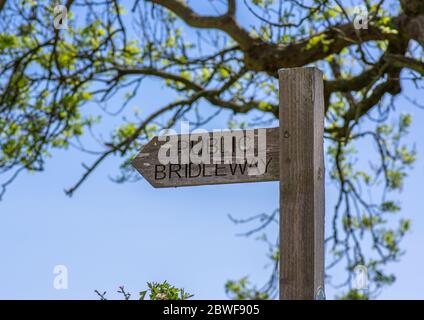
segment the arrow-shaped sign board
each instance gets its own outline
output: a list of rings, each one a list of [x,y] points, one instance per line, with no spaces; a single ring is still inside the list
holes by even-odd
[[[268,128],[266,129],[232,130],[222,130],[210,132],[198,130],[188,134],[156,136],[147,144],[143,148],[131,163],[148,182],[156,188],[204,185],[252,182],[271,181],[279,181],[279,128]]]

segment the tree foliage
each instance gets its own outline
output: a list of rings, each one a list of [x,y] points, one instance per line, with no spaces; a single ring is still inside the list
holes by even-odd
[[[327,150],[327,175],[338,191],[334,212],[328,212],[327,221],[333,228],[325,242],[332,257],[327,268],[342,264],[349,272],[359,263],[367,266],[376,290],[394,281],[394,276],[386,273],[384,267],[389,262],[398,260],[402,254],[400,243],[410,226],[410,221],[392,218],[400,209],[396,191],[401,190],[408,169],[416,158],[415,149],[404,142],[412,119],[399,111],[405,89],[422,90],[424,31],[424,8],[421,0],[374,0],[352,1],[328,0],[221,0],[195,1],[171,0],[103,0],[68,0],[64,3],[68,9],[69,29],[54,29],[53,24],[53,1],[7,0],[0,2],[0,149],[1,196],[21,171],[43,171],[46,161],[56,149],[76,148],[93,156],[92,164],[84,164],[82,175],[66,192],[71,196],[108,157],[123,157],[122,173],[115,179],[119,182],[138,179],[128,164],[135,152],[158,130],[173,127],[180,119],[189,119],[194,126],[201,126],[222,112],[228,115],[229,126],[256,125],[274,122],[278,114],[277,69],[316,65],[325,72],[325,134]],[[144,82],[157,78],[176,98],[164,105],[155,105],[151,115],[135,110],[128,116],[129,102],[143,92]],[[246,279],[227,283],[227,290],[238,298],[273,297],[275,286],[267,286],[257,294],[249,287]],[[102,134],[96,131],[105,115],[126,113],[119,125]],[[368,29],[355,29],[355,10],[359,5],[367,10]],[[255,115],[250,123],[240,123],[238,116],[244,114]],[[364,145],[373,145],[376,154],[361,154]],[[209,115],[201,108],[205,101],[217,111]],[[346,294],[351,287],[351,275],[341,284]],[[124,97],[124,102],[116,108],[116,97]],[[92,149],[93,143],[85,144],[90,136],[98,148]],[[274,221],[275,213],[264,220]]]
[[[149,300],[186,300],[194,296],[188,293],[182,288],[178,288],[169,284],[167,281],[161,283],[155,282],[147,282],[147,289],[139,292],[138,300],[145,300],[148,296]],[[120,286],[117,292],[121,295],[124,300],[130,300],[132,296],[131,293],[125,290],[124,286]],[[107,300],[107,291],[101,292],[95,289],[95,292],[101,300]]]

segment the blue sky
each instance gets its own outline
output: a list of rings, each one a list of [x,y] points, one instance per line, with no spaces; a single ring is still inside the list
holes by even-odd
[[[266,281],[270,270],[265,268],[267,247],[256,239],[235,236],[247,228],[233,225],[228,218],[228,214],[241,218],[264,212],[271,212],[278,207],[278,182],[164,189],[153,189],[145,179],[136,183],[118,184],[111,182],[108,176],[116,174],[120,159],[110,159],[92,175],[71,199],[62,191],[73,184],[82,172],[81,161],[90,159],[76,150],[54,151],[43,173],[24,173],[10,187],[0,206],[0,299],[97,299],[94,290],[107,291],[110,298],[118,298],[116,291],[121,284],[135,295],[146,286],[146,281],[161,281],[165,280],[194,294],[196,299],[225,298],[224,285],[226,280],[247,276],[260,285]],[[422,179],[424,175],[424,110],[418,109],[400,98],[397,113],[408,112],[414,116],[409,138],[417,146],[418,160],[406,181],[403,192],[399,197],[403,208],[399,216],[412,218],[412,230],[403,243],[406,253],[401,262],[392,265],[388,268],[396,274],[398,279],[394,285],[385,289],[379,298],[396,299],[424,299],[424,259],[422,248],[424,241],[424,217],[422,213]],[[143,110],[153,110],[154,106],[165,101],[162,86],[158,81],[149,81],[142,87],[136,104]],[[66,265],[69,273],[69,289],[55,290],[53,268],[57,265]],[[327,185],[327,219],[332,213],[335,193]],[[419,100],[423,94],[409,87],[405,89],[411,97]],[[225,117],[216,119],[210,127],[225,128]],[[335,291],[327,286],[327,297],[332,298]],[[342,276],[344,271],[337,270],[335,276]],[[110,120],[105,125],[111,125],[116,120]],[[270,236],[275,235],[276,230],[270,230]],[[360,152],[375,152],[371,149]]]
[[[76,298],[89,299],[96,298],[93,289],[105,290],[111,293],[110,297],[118,297],[113,293],[119,285],[124,285],[133,293],[145,287],[145,282],[167,280],[194,293],[196,298],[225,298],[224,281],[248,275],[259,284],[267,279],[269,269],[264,269],[266,248],[262,242],[235,236],[239,232],[245,230],[232,224],[227,217],[229,213],[237,217],[246,217],[263,212],[270,212],[278,206],[278,184],[274,182],[262,183],[164,189],[153,189],[146,180],[120,185],[111,182],[107,176],[117,171],[118,159],[111,159],[95,173],[71,199],[64,195],[63,189],[73,183],[81,173],[81,153],[73,151],[61,151],[54,154],[43,173],[23,174],[9,189],[4,199],[0,204],[0,253],[3,258],[0,267],[0,298],[27,298],[48,299]],[[413,113],[414,117],[410,139],[416,142],[419,159],[406,181],[404,190],[400,197],[403,207],[401,214],[412,218],[413,223],[412,230],[403,243],[406,253],[402,261],[389,267],[399,278],[394,285],[384,290],[380,298],[423,298],[424,278],[420,272],[424,267],[422,248],[424,241],[424,219],[422,213],[422,189],[424,144],[422,140],[424,112],[404,103],[400,109]],[[54,265],[67,265],[69,273],[69,290],[57,290],[53,288]],[[334,198],[328,185],[326,202],[328,219]],[[157,97],[159,93],[151,86],[148,92]],[[326,293],[330,298],[334,292],[329,286]]]

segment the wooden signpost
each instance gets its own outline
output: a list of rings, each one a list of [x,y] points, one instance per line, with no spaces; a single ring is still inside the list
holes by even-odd
[[[323,298],[324,290],[324,168],[323,145],[324,111],[324,99],[323,76],[321,71],[315,68],[298,68],[279,71],[280,105],[279,115],[280,121],[280,299],[306,299]]]
[[[319,69],[312,67],[279,70],[280,96],[280,124],[278,128],[232,131],[224,131],[221,135],[211,132],[173,136],[155,137],[143,148],[133,161],[133,165],[155,188],[269,181],[280,181],[280,300],[308,300],[325,298],[324,291],[324,172],[323,139],[324,117],[323,76]],[[194,159],[204,159],[200,162],[192,160],[191,154],[197,155]],[[165,147],[176,152],[171,156],[172,151],[162,152]],[[253,144],[246,143],[249,139],[257,144]]]

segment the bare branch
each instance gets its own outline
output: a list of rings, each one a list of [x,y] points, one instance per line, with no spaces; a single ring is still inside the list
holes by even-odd
[[[163,6],[177,15],[189,25],[196,28],[216,29],[224,31],[236,41],[242,48],[247,49],[252,46],[253,43],[258,42],[258,39],[249,35],[249,33],[238,24],[235,19],[235,1],[233,0],[229,1],[229,5],[228,12],[221,16],[202,16],[197,14],[182,1],[174,0],[146,0]]]
[[[394,54],[388,54],[383,58],[390,64],[400,68],[408,68],[417,72],[424,76],[424,63],[415,59],[403,56],[404,55]]]

